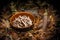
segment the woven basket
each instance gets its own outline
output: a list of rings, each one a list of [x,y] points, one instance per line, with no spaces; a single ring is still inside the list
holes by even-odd
[[[14,22],[15,18],[19,17],[20,15],[23,16],[24,15],[29,16],[33,23],[34,25],[34,15],[33,17],[32,13],[26,12],[16,12],[15,14],[11,16],[10,20],[10,24],[11,24],[13,28],[14,26],[13,25],[13,20]],[[17,28],[19,27],[14,27],[16,28]],[[30,27],[33,25],[29,26]]]

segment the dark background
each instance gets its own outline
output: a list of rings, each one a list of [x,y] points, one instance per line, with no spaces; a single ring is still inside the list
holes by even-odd
[[[38,0],[41,1],[41,2],[45,1],[50,4],[54,6],[54,9],[58,10],[57,11],[56,15],[58,15],[60,12],[60,1],[58,0]],[[17,0],[0,0],[0,11],[1,11],[3,7],[8,5],[10,3],[12,2],[10,1],[17,2]],[[23,3],[25,3],[30,0],[18,0],[18,2]],[[33,0],[35,3],[37,0]]]
[[[56,14],[54,14],[59,16],[57,16],[58,20],[59,20],[60,16],[60,1],[58,0],[38,0],[43,2],[44,1],[45,1],[54,6],[54,9],[57,10]],[[60,21],[58,21],[56,23],[56,29],[57,27],[56,31],[56,35],[53,35],[55,36],[50,39],[51,40],[60,40],[59,38],[60,38],[59,34],[60,36],[60,29],[59,31],[60,27],[60,23],[59,25]],[[5,5],[6,6],[12,1],[16,2],[17,0],[5,0],[0,0],[0,13]],[[18,0],[19,1],[19,2],[24,3],[30,0]],[[32,1],[37,2],[35,0]],[[1,16],[1,12],[0,14]]]

